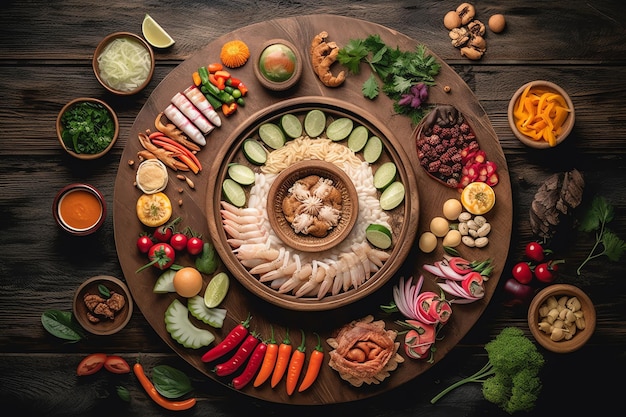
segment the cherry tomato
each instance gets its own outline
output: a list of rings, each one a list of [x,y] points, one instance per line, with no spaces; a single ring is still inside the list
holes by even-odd
[[[173,234],[171,238],[169,243],[174,249],[178,251],[182,251],[186,249],[188,240],[188,238],[185,234],[181,232],[178,232]]]
[[[532,281],[533,275],[530,265],[526,262],[520,262],[514,266],[512,270],[512,274],[515,279],[522,284],[528,284]]]
[[[174,263],[175,259],[175,251],[172,246],[167,243],[161,242],[153,245],[149,250],[148,255],[150,262],[148,265],[152,265],[159,269],[164,270],[170,267]]]
[[[174,228],[177,223],[181,221],[181,217],[177,217],[168,223],[163,225],[156,228],[153,234],[155,240],[159,242],[169,242],[172,237],[174,233]]]
[[[544,258],[547,251],[537,242],[531,242],[526,245],[525,252],[526,257],[531,260],[537,262],[543,262]]]
[[[145,234],[141,234],[137,241],[137,246],[138,248],[141,253],[147,253],[154,243],[149,235]]]
[[[106,354],[102,353],[96,353],[89,355],[82,360],[77,367],[77,375],[82,376],[90,375],[95,373],[103,367],[106,360]]]
[[[131,369],[128,363],[122,357],[115,355],[111,355],[106,358],[104,364],[104,368],[113,373],[122,374],[129,373]]]
[[[202,252],[204,243],[202,239],[198,236],[193,236],[188,239],[187,243],[187,247],[186,247],[189,254],[193,255],[197,255],[201,253]]]
[[[558,264],[551,262],[547,262],[539,264],[536,268],[534,272],[537,279],[542,282],[547,283],[551,283],[556,277],[556,273],[558,270]]]

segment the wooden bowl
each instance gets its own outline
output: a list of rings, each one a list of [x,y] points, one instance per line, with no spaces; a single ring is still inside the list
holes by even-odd
[[[151,47],[141,36],[128,32],[116,32],[108,35],[98,44],[94,53],[92,61],[92,67],[95,75],[100,84],[111,93],[122,96],[127,96],[136,94],[143,90],[150,82],[154,73],[155,61],[154,53]],[[119,40],[125,40],[140,46],[146,51],[150,67],[145,79],[139,80],[129,84],[128,88],[115,85],[111,85],[107,83],[100,67],[100,58],[105,48],[113,42]]]
[[[100,158],[110,151],[118,139],[120,127],[117,115],[113,109],[105,102],[99,99],[86,97],[80,97],[72,100],[65,105],[60,111],[57,116],[56,123],[56,131],[59,142],[65,151],[72,156],[78,159],[89,160]],[[78,106],[86,105],[83,103],[88,103],[89,105],[104,108],[108,113],[113,123],[114,128],[111,140],[107,147],[100,152],[94,153],[78,152],[74,149],[70,137],[66,141],[64,138],[65,125],[64,120],[64,114]]]
[[[94,187],[88,184],[78,183],[68,185],[60,190],[55,196],[52,207],[55,220],[60,227],[69,234],[77,236],[83,236],[91,234],[100,229],[106,218],[106,203],[102,194]]]
[[[91,277],[79,286],[75,293],[73,303],[73,312],[76,319],[83,328],[90,333],[96,335],[110,335],[118,332],[126,326],[132,316],[133,308],[133,301],[130,293],[125,283],[115,277],[104,275]],[[88,294],[95,295],[101,295],[100,286],[106,287],[110,294],[114,292],[123,296],[125,301],[124,305],[119,311],[115,311],[112,320],[103,316],[97,324],[88,319],[89,310],[83,298]]]
[[[516,119],[514,112],[520,97],[527,88],[557,93],[563,97],[567,106],[571,110],[563,123],[560,133],[556,135],[556,142],[554,146],[556,146],[564,141],[572,131],[575,121],[575,109],[570,97],[566,91],[556,84],[548,81],[540,80],[535,80],[527,83],[521,86],[513,95],[509,103],[507,116],[509,125],[514,134],[521,142],[530,147],[540,149],[545,149],[553,147],[545,139],[534,139],[521,132],[516,125]]]
[[[533,299],[530,304],[528,311],[528,324],[531,332],[537,342],[545,348],[553,352],[560,353],[568,353],[579,349],[587,342],[594,332],[596,323],[596,314],[594,306],[589,297],[579,288],[575,286],[567,284],[555,284],[547,287],[540,291]],[[571,338],[567,337],[557,341],[553,340],[548,328],[545,332],[541,329],[539,324],[546,311],[553,309],[548,302],[557,303],[556,310],[559,312],[568,307],[558,306],[559,299],[573,301],[574,297],[580,302],[580,307],[579,311],[582,312],[584,323],[583,329],[574,322],[574,328],[570,327],[564,334],[573,334]]]
[[[254,72],[257,79],[265,88],[275,91],[283,91],[291,88],[298,83],[302,73],[303,65],[302,59],[298,49],[291,42],[281,39],[273,39],[264,43],[259,53],[254,60]],[[285,63],[293,66],[286,69]],[[273,60],[274,66],[268,61]]]
[[[267,210],[270,223],[272,228],[278,237],[288,246],[306,252],[320,252],[332,248],[344,240],[348,235],[356,222],[358,215],[358,196],[355,186],[347,174],[336,165],[325,161],[313,160],[306,160],[294,164],[285,169],[277,176],[269,190],[267,202]],[[342,203],[339,223],[330,229],[324,237],[317,237],[310,234],[297,233],[287,219],[283,210],[283,200],[290,195],[289,190],[296,182],[310,176],[317,176],[323,179],[330,179],[334,187],[340,191]]]

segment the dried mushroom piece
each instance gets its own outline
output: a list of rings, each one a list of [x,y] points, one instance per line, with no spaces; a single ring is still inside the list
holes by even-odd
[[[334,349],[330,353],[329,366],[338,372],[341,378],[358,388],[364,384],[378,384],[389,376],[391,371],[397,369],[398,364],[404,362],[404,358],[397,353],[400,343],[395,341],[398,332],[391,330],[386,330],[384,320],[374,321],[373,316],[369,315],[361,319],[353,321],[340,329],[335,337],[327,339],[327,343]]]

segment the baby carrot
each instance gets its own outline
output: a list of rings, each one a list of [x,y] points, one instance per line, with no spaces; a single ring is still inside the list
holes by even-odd
[[[200,86],[202,83],[199,73],[196,70],[192,75],[193,82],[195,86]]]
[[[278,355],[276,361],[276,365],[272,374],[271,381],[271,387],[273,388],[279,383],[283,376],[288,366],[290,355],[291,357],[292,346],[289,337],[289,333],[288,328],[285,337],[279,346],[278,351]]]
[[[317,336],[318,341],[317,345],[311,354],[305,375],[301,384],[297,392],[301,392],[307,389],[313,384],[317,377],[321,368],[324,357],[324,353],[320,337],[317,333],[313,333]]]
[[[253,386],[257,387],[263,384],[271,376],[275,366],[278,354],[278,345],[275,339],[273,327],[270,325],[271,336],[269,341],[267,343],[267,347],[263,361],[260,369],[254,381]]]
[[[304,364],[306,346],[305,348],[305,334],[303,330],[301,330],[302,334],[302,341],[300,345],[293,353],[290,360],[288,370],[286,382],[286,387],[288,395],[291,395],[295,389]]]

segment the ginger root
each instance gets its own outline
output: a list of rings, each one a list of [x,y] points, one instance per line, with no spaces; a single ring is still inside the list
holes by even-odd
[[[330,69],[331,65],[337,60],[337,56],[339,52],[339,48],[335,42],[326,42],[328,34],[325,30],[316,35],[313,39],[310,52],[312,65],[316,74],[317,74],[323,84],[329,87],[339,87],[345,80],[345,71],[342,71],[335,76],[332,73]]]

